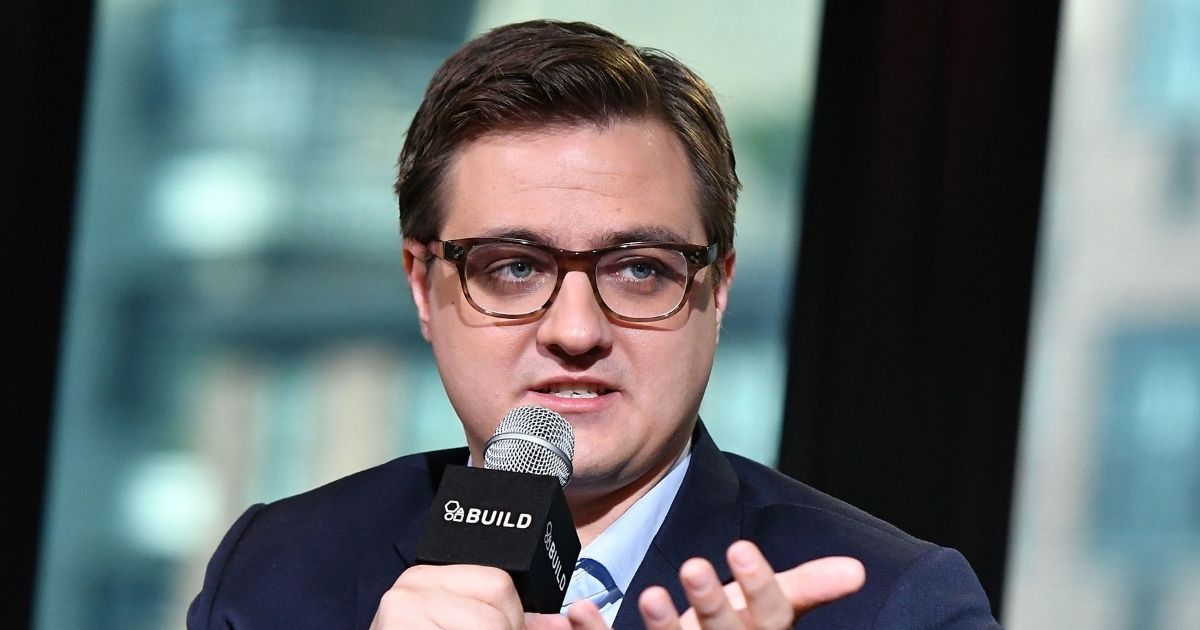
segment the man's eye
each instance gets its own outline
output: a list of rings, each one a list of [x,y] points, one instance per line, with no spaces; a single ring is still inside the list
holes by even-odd
[[[525,278],[531,275],[534,270],[533,265],[527,261],[520,260],[508,263],[505,267],[509,274],[516,278]]]
[[[526,279],[535,274],[537,271],[536,265],[531,261],[527,259],[508,259],[494,262],[487,266],[487,274],[499,279],[516,280],[521,280]]]
[[[626,266],[626,273],[633,278],[641,280],[647,279],[656,274],[657,270],[656,266],[648,262],[643,261],[641,262],[635,262],[631,263]]]

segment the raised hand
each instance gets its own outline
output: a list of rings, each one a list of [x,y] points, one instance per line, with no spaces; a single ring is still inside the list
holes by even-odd
[[[811,561],[779,573],[774,571],[755,545],[747,541],[737,541],[728,549],[727,556],[735,581],[722,587],[712,566],[707,560],[692,558],[681,567],[680,578],[691,607],[680,617],[666,590],[661,587],[650,587],[639,596],[638,605],[648,630],[701,630],[783,629],[791,627],[795,621],[814,608],[857,591],[865,582],[865,570],[858,560],[845,557],[829,557]],[[573,630],[598,630],[606,627],[594,606],[586,601],[571,606],[569,617]]]

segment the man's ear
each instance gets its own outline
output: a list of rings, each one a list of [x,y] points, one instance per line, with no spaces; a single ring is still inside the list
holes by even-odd
[[[727,307],[729,292],[734,278],[736,266],[736,251],[730,250],[723,259],[716,264],[721,266],[722,274],[720,280],[713,286],[714,296],[714,305],[716,309],[717,334],[719,339],[720,328],[723,316]]]
[[[428,259],[430,255],[427,247],[420,242],[410,239],[403,239],[403,266],[417,311],[422,335],[427,341],[431,340],[429,325],[430,305],[429,266]]]

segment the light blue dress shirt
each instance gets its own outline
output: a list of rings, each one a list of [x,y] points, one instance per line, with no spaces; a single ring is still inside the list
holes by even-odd
[[[671,506],[678,491],[690,462],[691,446],[690,441],[666,475],[582,551],[568,588],[563,613],[571,603],[589,597],[597,605],[606,623],[611,626],[616,617],[634,575]]]

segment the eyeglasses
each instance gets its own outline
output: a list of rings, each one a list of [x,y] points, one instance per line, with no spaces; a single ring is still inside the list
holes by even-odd
[[[567,271],[581,271],[587,274],[598,302],[607,315],[629,322],[651,322],[672,316],[682,308],[690,293],[695,275],[717,259],[717,244],[705,245],[653,242],[631,242],[588,251],[564,250],[525,240],[509,238],[470,238],[429,242],[427,246],[432,255],[457,266],[463,292],[467,300],[477,311],[493,317],[514,319],[532,316],[548,309],[557,295]]]

